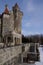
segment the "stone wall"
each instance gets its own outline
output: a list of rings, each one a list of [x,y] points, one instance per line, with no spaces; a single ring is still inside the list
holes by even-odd
[[[4,48],[0,49],[0,65],[8,65],[8,63],[11,63],[10,65],[12,65],[13,62],[14,62],[14,65],[16,63],[17,64],[18,62],[22,62],[22,60],[24,55],[24,53],[26,57],[26,54],[25,53],[29,49],[30,44],[22,44],[22,45],[17,45],[13,47]],[[22,46],[25,46],[25,51],[24,52],[22,52]],[[7,64],[6,63],[7,63]]]
[[[2,65],[6,62],[10,60],[15,57],[17,57],[20,53],[21,55],[22,50],[21,47],[23,46],[16,46],[12,47],[0,49],[0,65]]]
[[[13,31],[14,29],[14,25],[13,14],[11,12],[10,15],[4,14],[3,17],[3,35],[5,35],[9,33],[9,31]]]
[[[6,14],[4,14],[3,17],[3,25],[2,34],[3,36],[7,34],[9,33],[7,32],[11,29],[9,29],[10,23],[9,18],[10,16]]]
[[[1,41],[1,18],[0,20],[0,43]]]
[[[21,27],[22,23],[21,22],[23,14],[20,10],[17,4],[14,6],[13,5],[13,9],[14,19],[14,26],[15,32],[19,33],[20,35],[21,33],[21,29],[22,25]]]
[[[0,36],[1,34],[1,18],[0,20]]]
[[[0,43],[1,41],[1,35],[0,37]]]

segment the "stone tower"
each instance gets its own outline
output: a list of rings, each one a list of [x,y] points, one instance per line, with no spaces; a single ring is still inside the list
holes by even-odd
[[[2,13],[2,37],[3,37],[3,42],[9,44],[9,41],[11,43],[12,39],[13,39],[12,37],[11,34],[13,34],[11,33],[13,31],[13,27],[14,27],[12,23],[13,23],[12,17],[13,18],[12,15],[11,15],[12,13],[11,14],[8,8],[7,5],[5,5],[5,9],[4,12]],[[13,26],[13,27],[12,27]]]
[[[21,34],[21,19],[22,21],[23,12],[21,12],[19,7],[17,3],[16,3],[14,7],[13,5],[13,9],[14,19],[14,29],[17,33]]]
[[[3,24],[1,25],[3,25],[2,32],[2,36],[4,36],[8,34],[9,28],[9,15],[10,17],[9,12],[7,5],[5,5],[5,9],[2,16],[2,20]]]

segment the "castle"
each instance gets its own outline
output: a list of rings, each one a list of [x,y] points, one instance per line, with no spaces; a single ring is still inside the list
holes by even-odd
[[[7,46],[13,45],[11,46],[17,45],[22,43],[22,39],[21,30],[21,26],[22,28],[21,22],[23,14],[22,10],[21,12],[20,9],[17,3],[16,2],[15,6],[12,7],[12,11],[9,11],[8,7],[6,6],[8,5],[5,5],[5,9],[3,13],[1,14],[0,15],[0,42],[3,42],[4,44],[4,46],[8,45]]]
[[[21,32],[22,26],[21,22],[23,14],[22,10],[21,12],[20,9],[17,3],[16,2],[15,6],[12,7],[12,11],[9,11],[8,7],[6,6],[8,5],[5,5],[5,9],[3,13],[1,14],[0,15],[0,65],[19,65],[21,62],[21,64],[25,61],[23,60],[28,61],[26,59],[29,57],[27,56],[29,51],[30,44],[22,44],[22,36]],[[35,43],[31,44],[34,45],[34,44]]]
[[[19,58],[18,57],[22,55],[20,55],[22,51],[22,45],[21,47],[22,41],[22,40],[21,28],[22,28],[21,22],[23,14],[22,10],[21,12],[20,9],[17,3],[16,2],[15,6],[13,6],[11,11],[10,12],[8,8],[6,4],[5,6],[5,9],[3,13],[1,14],[0,15],[0,65],[14,65],[16,62],[17,64],[17,62]]]
[[[23,62],[23,58],[24,56],[27,57],[27,51],[29,48],[30,44],[22,44],[22,36],[21,32],[22,26],[21,20],[22,20],[23,13],[24,12],[20,11],[20,9],[17,3],[16,2],[15,6],[13,6],[11,11],[10,12],[8,8],[6,4],[5,6],[5,9],[3,13],[1,14],[0,15],[0,65],[19,65],[17,64]]]

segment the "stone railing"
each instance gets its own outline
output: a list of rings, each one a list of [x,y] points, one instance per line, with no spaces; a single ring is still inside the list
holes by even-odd
[[[30,45],[30,43],[25,43],[27,44],[23,44],[21,45],[25,47],[25,51],[23,53],[27,51],[29,49]]]
[[[27,51],[29,50],[30,44],[31,43],[28,43],[21,45],[24,46],[24,50],[22,54],[22,58],[23,56],[26,57],[27,57]]]

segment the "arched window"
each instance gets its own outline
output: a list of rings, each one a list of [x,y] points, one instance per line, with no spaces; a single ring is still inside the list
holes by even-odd
[[[15,9],[15,13],[17,13],[17,9]]]
[[[8,36],[7,39],[8,43],[13,42],[13,36]]]

